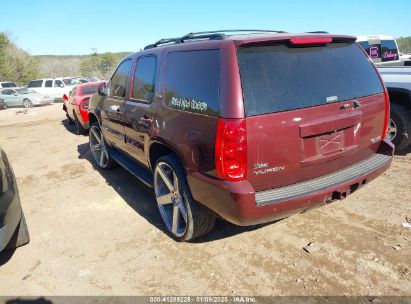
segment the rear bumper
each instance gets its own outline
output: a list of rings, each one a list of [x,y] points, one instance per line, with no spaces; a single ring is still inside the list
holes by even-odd
[[[79,119],[83,127],[83,128],[88,129],[89,129],[89,124],[88,111],[86,111],[79,109],[80,114]]]
[[[324,176],[288,186],[262,191],[256,193],[248,181],[232,182],[223,181],[211,178],[199,173],[194,173],[188,176],[188,180],[194,199],[207,207],[225,219],[237,225],[252,225],[267,222],[286,217],[294,213],[300,212],[342,198],[360,188],[387,170],[391,164],[394,147],[389,141],[383,141],[380,146],[379,151],[366,159],[351,166]]]

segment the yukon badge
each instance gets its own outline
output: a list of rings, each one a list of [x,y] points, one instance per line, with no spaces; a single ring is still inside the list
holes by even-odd
[[[254,170],[253,172],[255,175],[259,175],[264,174],[277,172],[282,171],[286,168],[285,167],[284,165],[281,165],[273,167],[269,167],[269,163],[258,163],[253,166]]]

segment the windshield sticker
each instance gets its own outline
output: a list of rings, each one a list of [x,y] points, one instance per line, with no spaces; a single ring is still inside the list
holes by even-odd
[[[391,50],[389,51],[385,51],[384,54],[383,58],[385,59],[396,60],[398,55]]]
[[[170,106],[181,110],[189,110],[199,112],[203,112],[207,111],[208,106],[206,102],[199,101],[194,99],[178,98],[172,97],[170,102]]]

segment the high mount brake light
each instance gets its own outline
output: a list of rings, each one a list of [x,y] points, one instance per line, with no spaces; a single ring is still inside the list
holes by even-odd
[[[320,44],[332,43],[332,38],[328,37],[303,37],[299,38],[292,38],[290,39],[290,43],[294,45],[301,45]]]
[[[245,180],[247,169],[247,145],[246,122],[244,119],[219,119],[217,125],[215,148],[215,161],[217,174],[221,179],[233,181]]]

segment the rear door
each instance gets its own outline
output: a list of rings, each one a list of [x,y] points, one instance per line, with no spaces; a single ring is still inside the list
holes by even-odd
[[[106,97],[102,105],[101,112],[102,129],[105,137],[111,144],[120,148],[124,148],[125,144],[125,131],[123,122],[124,104],[128,91],[131,76],[132,66],[132,60],[129,58],[122,62],[112,76],[107,86]]]
[[[243,47],[238,48],[238,57],[241,75],[245,112],[247,117],[248,155],[248,178],[257,191],[287,185],[320,176],[346,167],[374,153],[379,145],[383,129],[385,110],[384,89],[374,68],[358,45],[351,43],[332,43],[325,45],[301,45],[297,47],[284,44],[280,45]]]
[[[124,119],[126,138],[126,152],[135,159],[148,167],[148,155],[146,150],[152,129],[152,125],[154,120],[154,114],[156,82],[158,72],[157,57],[153,55],[138,57],[134,70],[133,82],[131,88],[130,98],[125,102],[124,113]]]

